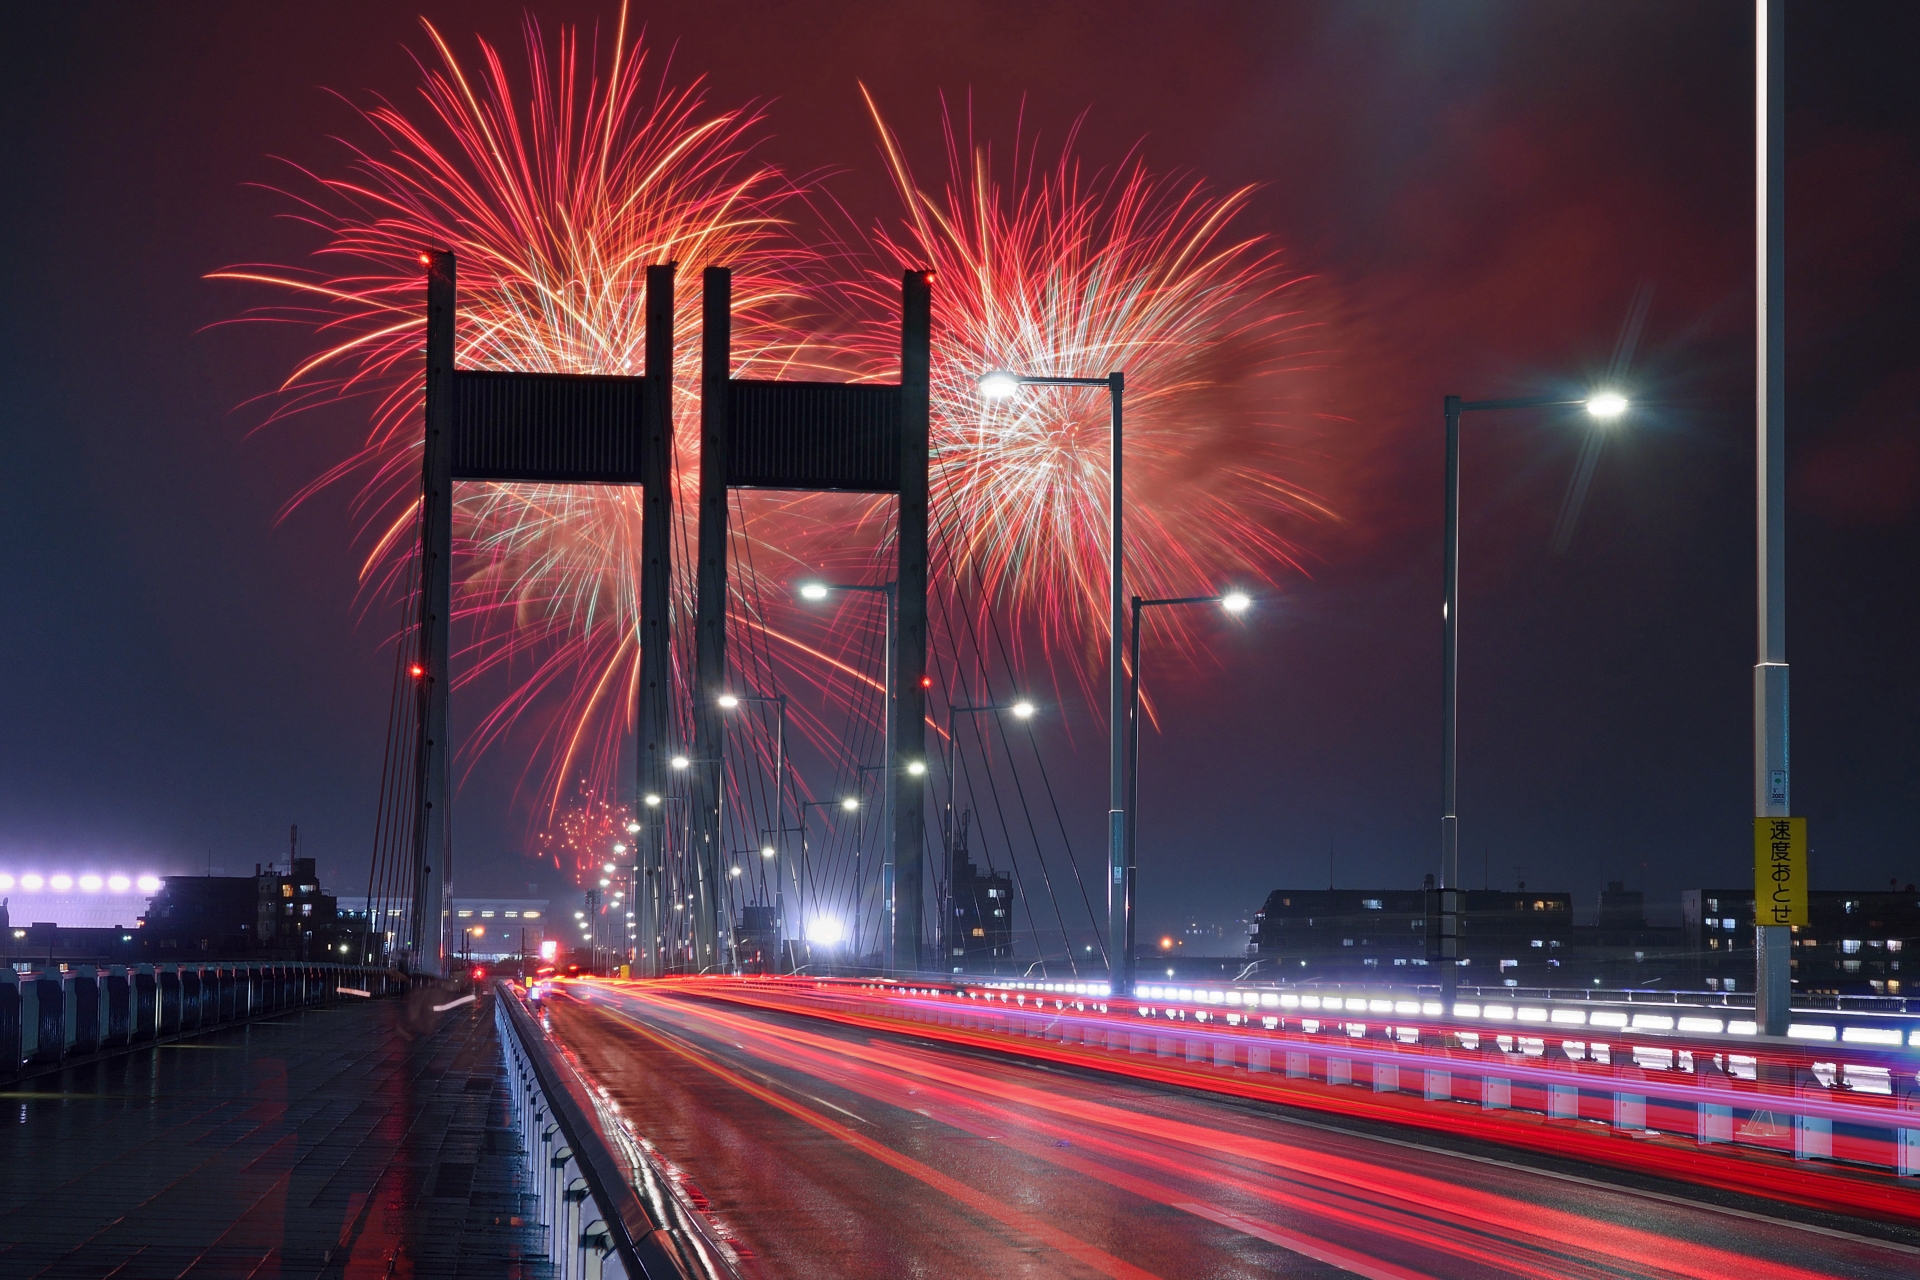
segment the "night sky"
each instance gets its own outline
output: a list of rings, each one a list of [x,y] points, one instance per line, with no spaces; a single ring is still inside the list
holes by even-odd
[[[1309,533],[1309,571],[1243,627],[1219,627],[1210,662],[1148,669],[1167,719],[1144,746],[1141,836],[1144,923],[1246,913],[1278,885],[1417,886],[1438,854],[1441,395],[1579,394],[1608,364],[1637,290],[1652,298],[1628,380],[1638,410],[1606,444],[1568,547],[1552,542],[1586,424],[1539,414],[1470,419],[1465,451],[1460,812],[1466,882],[1572,889],[1584,908],[1605,880],[1623,878],[1656,901],[1750,876],[1753,517],[1752,16],[1740,0],[1569,3],[925,4],[651,4],[633,11],[680,80],[706,75],[713,105],[767,100],[767,160],[815,173],[861,226],[894,211],[857,86],[864,82],[927,169],[938,166],[939,92],[1001,139],[1017,119],[1056,146],[1082,112],[1081,155],[1111,165],[1136,145],[1151,168],[1261,187],[1246,225],[1284,247],[1332,352],[1321,486],[1340,515]],[[263,298],[203,276],[233,262],[301,262],[317,241],[262,184],[287,181],[282,159],[337,172],[344,138],[367,138],[350,102],[413,95],[422,10],[468,54],[477,31],[519,58],[521,4],[47,5],[16,11],[0,58],[6,502],[0,509],[7,609],[0,642],[0,862],[241,871],[284,853],[289,822],[341,893],[365,877],[391,665],[386,622],[359,614],[350,493],[335,489],[279,518],[291,494],[350,447],[364,426],[351,405],[264,429],[260,402],[311,341],[296,331],[223,324]],[[1920,295],[1920,82],[1910,72],[1920,7],[1796,3],[1789,41],[1789,615],[1795,810],[1811,818],[1813,887],[1870,887],[1919,878],[1920,387],[1913,300]],[[529,860],[524,754],[481,757],[459,791],[455,828],[467,892],[562,888]],[[1089,708],[1067,703],[1050,740],[1090,866],[1105,810],[1103,732]],[[612,24],[611,3],[538,4],[541,21]]]

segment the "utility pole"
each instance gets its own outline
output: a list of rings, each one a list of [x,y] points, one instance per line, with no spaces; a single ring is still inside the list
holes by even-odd
[[[1784,211],[1785,125],[1784,76],[1786,0],[1755,0],[1757,375],[1756,379],[1757,619],[1758,659],[1754,671],[1754,798],[1756,819],[1790,816],[1788,674],[1785,642],[1784,551],[1785,457]],[[1766,903],[1756,890],[1756,1019],[1764,1035],[1787,1035],[1791,995],[1791,925],[1763,923]],[[1764,868],[1756,867],[1756,886]]]

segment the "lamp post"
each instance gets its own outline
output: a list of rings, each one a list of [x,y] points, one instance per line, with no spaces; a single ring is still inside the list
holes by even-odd
[[[808,601],[824,601],[835,592],[846,592],[882,595],[884,604],[883,667],[883,772],[881,830],[890,831],[892,827],[894,772],[898,767],[895,755],[898,725],[894,681],[898,602],[898,582],[859,584],[807,581],[798,586],[798,595]],[[883,854],[881,879],[882,915],[886,923],[886,936],[882,944],[883,968],[891,975],[895,966],[893,927],[895,904],[893,841],[887,840]]]
[[[1139,744],[1139,697],[1141,650],[1141,616],[1144,608],[1219,604],[1228,614],[1239,615],[1251,605],[1251,598],[1242,591],[1228,591],[1217,595],[1154,599],[1131,596],[1129,675],[1127,714],[1127,765],[1125,870],[1121,898],[1124,921],[1124,949],[1112,962],[1111,995],[1130,998],[1133,991],[1135,975],[1135,888],[1137,868],[1137,791]]]
[[[813,879],[813,873],[807,854],[808,811],[814,807],[851,813],[862,809],[858,797],[850,795],[835,800],[821,801],[802,801],[800,805],[801,863],[800,871],[804,871],[806,884],[802,884],[799,873],[795,874],[796,894],[800,901],[801,939],[807,942],[810,965],[812,940],[809,934],[807,908]],[[887,936],[892,937],[892,929],[888,927]]]
[[[1437,937],[1429,937],[1429,956],[1440,964],[1443,999],[1450,1004],[1456,989],[1459,952],[1461,897],[1457,819],[1457,672],[1459,525],[1460,424],[1463,413],[1584,406],[1593,418],[1603,422],[1616,420],[1630,407],[1626,397],[1604,390],[1584,399],[1528,398],[1470,401],[1451,395],[1444,397],[1445,439],[1445,508],[1443,551],[1443,672],[1442,851],[1436,910],[1428,913],[1438,923]]]
[[[957,852],[953,826],[952,803],[955,785],[957,738],[953,725],[955,717],[963,714],[1010,713],[1022,720],[1030,719],[1036,712],[1036,706],[1029,700],[1020,697],[1015,702],[949,706],[947,740],[949,753],[946,768],[949,792],[948,814],[943,826],[943,853],[947,861],[947,895],[943,910],[940,944],[943,950],[943,967],[952,968],[953,948],[951,934],[954,924],[958,864],[955,857]],[[1071,965],[1071,947],[1069,942],[1067,952]],[[1007,908],[1010,914],[1013,906],[1009,901]],[[1007,919],[1011,927],[1011,913]]]
[[[771,704],[777,707],[775,801],[776,805],[775,826],[780,827],[784,821],[785,774],[786,767],[785,744],[788,698],[783,692],[770,695],[725,691],[715,696],[715,703],[724,711],[734,711],[743,703]],[[721,764],[718,760],[688,761],[686,763]],[[686,757],[675,757],[673,763],[675,768],[687,767],[679,763]],[[719,789],[724,792],[724,776],[719,781]]]
[[[1109,958],[1113,987],[1119,987],[1122,949],[1125,943],[1126,836],[1124,778],[1124,693],[1123,656],[1124,636],[1123,409],[1124,373],[1116,370],[1101,378],[1033,376],[1000,370],[987,373],[977,383],[983,397],[1008,399],[1024,386],[1106,387],[1110,402],[1110,442],[1109,725],[1109,784],[1108,839]]]

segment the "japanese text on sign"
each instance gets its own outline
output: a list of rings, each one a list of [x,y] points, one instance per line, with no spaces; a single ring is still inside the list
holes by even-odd
[[[1754,818],[1755,856],[1756,923],[1763,926],[1807,925],[1808,918],[1806,819],[1802,818],[1778,817]]]

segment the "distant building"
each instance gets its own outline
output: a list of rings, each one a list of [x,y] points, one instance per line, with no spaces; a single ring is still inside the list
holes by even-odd
[[[948,886],[944,944],[946,967],[956,973],[993,973],[1013,964],[1013,911],[1011,875],[978,869],[971,861],[968,844],[969,812],[961,816],[949,849]]]
[[[1428,899],[1423,890],[1358,889],[1354,890],[1275,890],[1257,914],[1248,957],[1263,960],[1262,974],[1291,979],[1395,979],[1414,982],[1437,982],[1428,953]],[[1564,981],[1558,973],[1574,935],[1571,895],[1562,892],[1465,891],[1461,982],[1483,985],[1512,981],[1518,985],[1551,985]]]
[[[1808,994],[1847,994],[1901,996],[1915,992],[1913,965],[1920,950],[1920,892],[1912,884],[1901,890],[1816,890],[1809,893],[1809,925],[1792,929],[1791,971],[1794,992]],[[1695,889],[1682,892],[1682,929],[1698,975],[1709,989],[1752,990],[1755,968],[1755,894],[1750,886],[1736,889]]]
[[[288,872],[257,866],[254,876],[168,876],[149,902],[141,938],[151,960],[260,957],[321,959],[333,957],[344,940],[335,897],[322,891],[314,858],[293,858]]]
[[[735,927],[733,943],[734,962],[742,973],[764,974],[778,971],[779,964],[779,928],[777,908],[769,905],[745,905],[742,909],[741,923]]]
[[[560,936],[557,930],[550,931],[549,899],[522,897],[462,897],[452,899],[447,907],[447,945],[453,954],[491,961],[524,955],[539,956],[541,944],[548,936]],[[395,949],[405,944],[408,907],[406,903],[383,899],[372,908],[382,913],[382,920],[371,922],[371,933]],[[367,899],[363,897],[339,898],[339,907],[343,920],[350,920],[356,937],[369,928]]]

